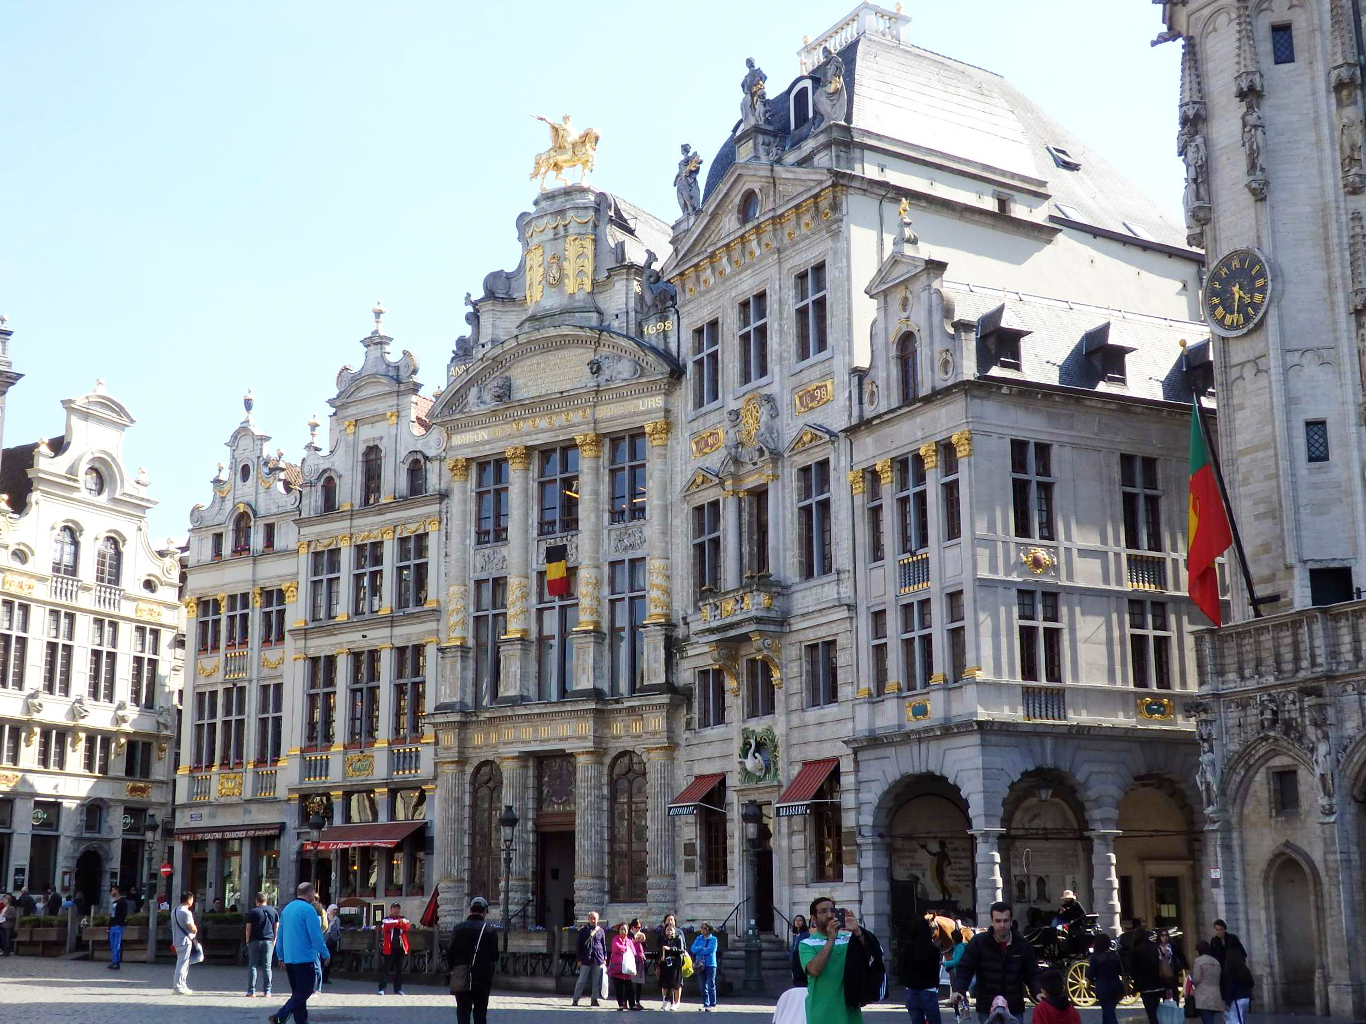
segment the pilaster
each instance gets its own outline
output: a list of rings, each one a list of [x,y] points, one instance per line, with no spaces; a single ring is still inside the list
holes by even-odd
[[[435,849],[437,883],[439,888],[439,921],[443,931],[463,919],[468,897],[465,868],[468,813],[465,798],[468,787],[466,763],[460,759],[437,763],[437,783]]]
[[[607,799],[604,758],[601,751],[578,751],[574,753],[576,777],[575,781],[577,834],[574,882],[575,914],[581,920],[592,910],[602,912],[607,902],[607,881],[606,877],[608,826],[606,809]]]
[[[675,861],[676,855],[673,822],[668,813],[668,804],[673,795],[672,769],[675,752],[672,747],[647,747],[644,752],[646,764],[648,792],[648,839],[647,900],[651,919],[662,920],[664,915],[674,911],[677,905],[677,897]]]
[[[573,690],[580,696],[602,695],[606,692],[609,669],[606,663],[607,652],[602,624],[602,595],[601,535],[606,520],[602,500],[601,461],[602,437],[594,432],[574,435],[580,453],[579,558],[577,586],[579,600],[578,622],[570,639],[574,653],[574,671]]]
[[[530,805],[532,764],[529,758],[521,756],[506,756],[499,759],[502,778],[503,804],[511,805],[519,820],[513,832],[513,852],[508,906],[504,912],[516,916],[517,927],[526,928],[520,912],[533,893],[534,856],[532,839],[534,835],[534,808]],[[498,864],[501,882],[502,862]],[[531,907],[526,914],[531,915]]]

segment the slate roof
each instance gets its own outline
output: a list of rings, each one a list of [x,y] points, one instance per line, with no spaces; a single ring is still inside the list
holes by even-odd
[[[10,511],[21,514],[26,509],[32,489],[32,480],[27,473],[34,465],[34,450],[37,442],[30,442],[22,445],[5,448],[0,453],[0,494],[6,494]],[[65,446],[65,435],[59,435],[46,439],[47,447],[54,453],[60,453]]]

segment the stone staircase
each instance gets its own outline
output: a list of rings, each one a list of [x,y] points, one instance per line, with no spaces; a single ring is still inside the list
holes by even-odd
[[[761,972],[764,994],[775,996],[792,986],[788,946],[784,941],[772,935],[761,935]],[[742,936],[732,940],[730,947],[721,955],[718,975],[718,994],[743,995],[743,981],[745,974],[745,959],[744,940]]]

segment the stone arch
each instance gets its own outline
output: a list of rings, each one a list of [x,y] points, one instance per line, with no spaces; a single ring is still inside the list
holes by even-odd
[[[1097,899],[1092,890],[1092,842],[1088,835],[1092,822],[1080,783],[1072,773],[1050,766],[1027,769],[1012,783],[1003,801],[1001,822],[1006,830],[1000,855],[1005,899],[1016,905],[1016,914],[1026,926],[1036,923],[1031,919],[1049,920],[1064,890],[1073,890],[1084,905],[1093,907]]]
[[[1307,753],[1296,745],[1280,736],[1264,734],[1253,740],[1225,765],[1221,774],[1221,786],[1223,790],[1226,809],[1236,815],[1244,802],[1248,790],[1261,768],[1272,758],[1278,755],[1289,756],[1312,775],[1313,767]]]
[[[1114,843],[1120,917],[1125,927],[1131,917],[1141,918],[1147,927],[1179,928],[1188,935],[1200,934],[1202,887],[1200,883],[1200,844],[1195,811],[1179,783],[1162,773],[1150,773],[1134,778],[1121,800]]]
[[[1265,960],[1271,1006],[1280,1011],[1311,1008],[1318,1013],[1328,1012],[1322,965],[1328,963],[1329,953],[1326,947],[1324,923],[1323,881],[1317,866],[1307,852],[1293,843],[1284,841],[1269,858],[1260,880],[1267,926],[1263,932],[1268,942]]]

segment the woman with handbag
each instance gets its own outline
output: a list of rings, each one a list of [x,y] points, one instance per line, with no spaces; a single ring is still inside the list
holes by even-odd
[[[454,929],[447,951],[448,962],[451,966],[450,991],[457,998],[457,1024],[486,1024],[488,1002],[497,963],[497,929],[487,925],[488,902],[482,897],[476,897],[471,901],[468,918]]]
[[[619,1011],[624,1011],[633,1007],[635,973],[636,969],[635,946],[629,935],[627,922],[621,922],[616,927],[609,950],[608,973],[613,983]]]
[[[1209,943],[1202,940],[1196,944],[1196,955],[1187,983],[1187,991],[1203,1024],[1217,1024],[1227,1008],[1221,994],[1221,983],[1222,967],[1217,959],[1211,955]],[[1186,1017],[1192,1016],[1188,1005]]]
[[[681,938],[674,923],[665,924],[662,937],[658,973],[661,995],[661,1009],[667,1011],[677,1011],[681,1001],[683,960],[686,955],[683,950]]]
[[[1180,988],[1180,974],[1188,968],[1184,957],[1171,941],[1169,932],[1162,930],[1157,933],[1157,944],[1159,959],[1159,969],[1167,999],[1177,999]]]

